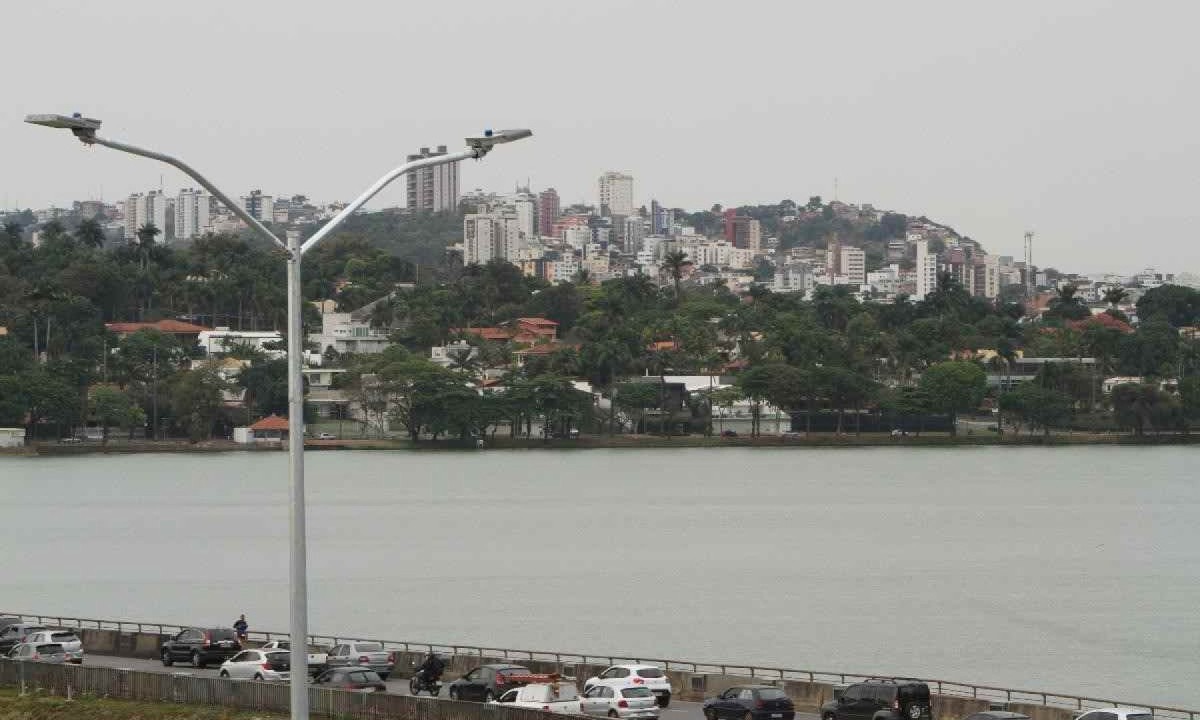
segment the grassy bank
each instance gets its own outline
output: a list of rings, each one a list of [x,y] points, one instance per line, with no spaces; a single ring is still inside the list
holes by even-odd
[[[746,436],[729,437],[693,435],[668,437],[649,435],[581,436],[575,439],[529,439],[500,436],[486,439],[483,449],[577,449],[622,448],[819,447],[1034,446],[1127,445],[1175,445],[1200,443],[1200,434],[1171,434],[1138,436],[1125,433],[1057,433],[1050,435],[1003,435],[975,432],[951,436],[945,433],[926,433],[919,436],[896,438],[887,433],[865,433],[861,435],[824,434],[750,437]],[[281,446],[244,445],[222,440],[192,444],[185,441],[140,441],[129,443],[111,443],[107,446],[94,443],[71,444],[41,443],[22,448],[0,449],[0,455],[67,456],[100,453],[203,453],[236,451],[255,452],[281,452]],[[412,442],[407,439],[344,439],[305,442],[307,450],[342,450],[478,450],[474,441],[447,440]]]
[[[0,690],[0,720],[256,720],[282,720],[285,716],[259,712],[236,711],[215,707],[152,703],[79,697],[69,701],[63,697],[32,693],[20,697],[15,689]]]

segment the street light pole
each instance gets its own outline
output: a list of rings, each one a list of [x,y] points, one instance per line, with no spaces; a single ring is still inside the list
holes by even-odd
[[[97,144],[127,153],[156,160],[174,166],[193,179],[217,198],[258,235],[272,242],[286,253],[287,266],[289,439],[290,551],[289,575],[290,589],[290,665],[294,670],[290,677],[290,716],[292,720],[309,720],[307,674],[298,669],[307,668],[308,629],[307,624],[306,517],[304,478],[303,369],[304,344],[302,323],[303,307],[301,276],[302,256],[390,183],[413,170],[469,159],[482,159],[496,145],[532,136],[528,129],[486,131],[482,136],[466,138],[467,148],[460,152],[418,159],[401,165],[383,176],[301,245],[298,234],[290,234],[285,243],[198,172],[177,158],[150,150],[106,139],[96,135],[102,121],[70,115],[29,115],[24,119],[27,123],[69,130],[85,145]]]

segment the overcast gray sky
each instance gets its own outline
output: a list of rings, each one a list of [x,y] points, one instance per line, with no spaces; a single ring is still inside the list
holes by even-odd
[[[877,2],[575,1],[411,2],[40,0],[5,3],[0,58],[7,83],[0,126],[0,203],[34,208],[101,196],[108,201],[163,184],[171,191],[188,182],[171,168],[102,149],[84,150],[68,138],[20,122],[25,113],[78,111],[104,120],[107,135],[180,155],[231,192],[303,193],[320,200],[348,199],[420,145],[455,144],[484,127],[529,126],[537,136],[462,169],[462,188],[505,190],[528,177],[535,189],[556,186],[566,201],[593,200],[597,175],[610,168],[634,174],[636,199],[692,208],[832,196],[836,176],[842,199],[936,218],[981,241],[993,253],[1020,255],[1024,230],[1036,230],[1035,262],[1081,271],[1133,271],[1148,265],[1175,271],[1200,271],[1200,2],[881,0]],[[402,183],[381,195],[379,205],[403,205]]]

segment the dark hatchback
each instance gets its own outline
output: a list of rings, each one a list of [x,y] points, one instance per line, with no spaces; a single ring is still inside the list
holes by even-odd
[[[176,662],[190,662],[194,668],[202,668],[209,664],[220,664],[243,650],[233,628],[187,628],[163,643],[160,649],[160,656],[164,666],[171,666]]]
[[[369,669],[357,667],[341,667],[327,670],[319,674],[312,682],[316,685],[329,688],[367,692],[386,692],[387,687],[378,673]]]
[[[703,711],[706,720],[793,720],[795,713],[794,703],[779,687],[763,685],[743,685],[729,688],[716,697],[704,700]]]
[[[474,668],[462,677],[452,682],[449,688],[450,699],[490,702],[501,696],[508,690],[526,684],[523,682],[513,682],[509,680],[514,676],[530,675],[531,671],[523,666],[504,664],[489,664]]]
[[[929,687],[924,683],[900,680],[880,679],[851,685],[839,696],[821,707],[821,720],[933,720]]]

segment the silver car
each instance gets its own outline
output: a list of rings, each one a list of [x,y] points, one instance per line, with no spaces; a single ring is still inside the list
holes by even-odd
[[[327,667],[341,667],[354,666],[368,668],[375,671],[385,682],[393,670],[395,662],[395,654],[385,650],[381,643],[369,641],[355,641],[342,643],[336,646],[327,654]]]
[[[594,685],[586,691],[580,699],[580,707],[582,714],[605,717],[628,718],[642,718],[653,720],[659,718],[659,704],[651,689],[643,685],[631,685],[624,687],[608,685]]]
[[[74,631],[62,629],[55,630],[40,630],[27,636],[25,642],[29,644],[50,643],[58,643],[62,645],[67,658],[67,663],[82,664],[84,659],[84,651],[81,640]]]
[[[42,643],[38,644],[24,643],[13,648],[10,658],[18,661],[54,664],[63,664],[68,660],[62,644],[57,643]]]
[[[243,651],[232,657],[221,665],[219,676],[225,678],[248,680],[286,682],[290,680],[290,659],[288,651],[281,650],[267,651],[254,649]]]

